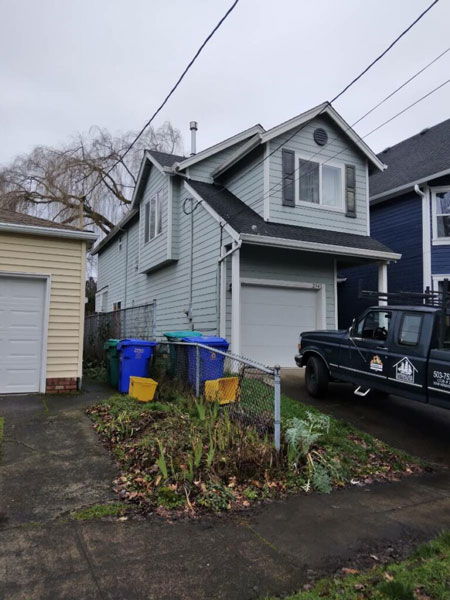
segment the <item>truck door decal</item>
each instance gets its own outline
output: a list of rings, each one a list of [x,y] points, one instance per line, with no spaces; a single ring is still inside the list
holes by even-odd
[[[382,372],[383,370],[383,363],[379,356],[378,355],[374,355],[371,360],[370,363],[370,369],[377,372]]]
[[[395,379],[400,382],[410,384],[414,384],[415,373],[419,372],[418,371],[407,356],[402,359],[394,364],[395,369],[396,373]]]

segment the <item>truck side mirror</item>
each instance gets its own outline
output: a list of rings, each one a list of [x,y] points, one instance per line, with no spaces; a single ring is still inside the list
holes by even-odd
[[[356,324],[356,318],[354,318],[350,327],[349,328],[349,334],[352,338],[354,335]]]

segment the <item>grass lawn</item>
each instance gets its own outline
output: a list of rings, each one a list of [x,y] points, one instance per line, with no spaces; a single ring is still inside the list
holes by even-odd
[[[442,534],[429,543],[419,546],[413,554],[406,560],[377,567],[369,571],[360,573],[353,573],[343,576],[324,579],[320,581],[310,589],[306,590],[285,598],[285,600],[436,600],[450,600],[450,531]]]
[[[391,480],[421,470],[422,466],[416,460],[347,424],[282,395],[281,403],[282,425],[282,447],[279,455],[273,448],[273,426],[267,416],[273,414],[273,388],[255,379],[243,380],[240,402],[227,408],[197,400],[177,383],[161,377],[156,401],[143,404],[128,396],[117,395],[88,410],[97,431],[108,446],[122,471],[114,486],[121,499],[136,502],[145,511],[183,511],[191,514],[207,511],[217,512],[249,506],[255,502],[293,492],[330,492],[333,488],[362,482],[369,483],[375,480]]]

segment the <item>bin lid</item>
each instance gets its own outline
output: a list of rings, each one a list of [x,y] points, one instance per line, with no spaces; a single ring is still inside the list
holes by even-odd
[[[229,347],[229,342],[225,339],[220,337],[214,336],[203,336],[200,340],[194,336],[187,336],[182,338],[182,342],[197,342],[207,346],[224,346]]]
[[[108,350],[107,349],[116,347],[117,345],[120,341],[119,339],[108,339],[104,344],[104,350]]]
[[[192,337],[202,337],[202,333],[197,331],[187,330],[182,330],[180,331],[166,332],[163,334],[166,338],[170,339],[174,338],[181,339],[187,336]]]
[[[158,345],[158,343],[154,341],[150,341],[137,339],[122,339],[124,340],[120,340],[119,344],[117,346],[118,350],[124,347],[132,346],[143,347],[147,346],[151,346],[153,347]]]

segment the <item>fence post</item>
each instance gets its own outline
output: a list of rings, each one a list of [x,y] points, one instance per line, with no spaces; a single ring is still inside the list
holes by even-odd
[[[200,396],[200,349],[198,345],[196,345],[196,368],[195,389],[195,394],[197,398]]]
[[[157,324],[156,317],[156,309],[157,303],[156,299],[153,299],[152,314],[152,338],[155,339],[156,335],[156,328]]]
[[[281,395],[280,367],[281,366],[276,365],[274,368],[274,437],[275,447],[278,452],[280,449],[280,429],[281,411],[280,407]]]

